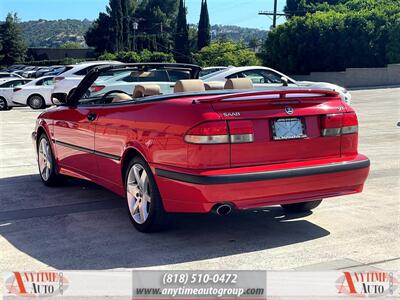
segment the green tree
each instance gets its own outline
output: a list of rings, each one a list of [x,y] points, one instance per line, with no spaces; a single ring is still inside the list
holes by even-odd
[[[399,29],[396,24],[400,14],[400,7],[397,0],[350,0],[333,6],[327,11],[321,11],[301,17],[293,17],[284,24],[269,32],[267,39],[263,47],[262,56],[264,64],[290,74],[307,74],[313,71],[342,71],[347,68],[356,67],[383,67],[389,63],[398,61],[400,52]]]
[[[239,43],[235,43],[231,41],[223,42],[218,41],[210,44],[210,45],[203,48],[194,56],[196,63],[204,67],[211,66],[237,66],[256,65],[260,65],[261,61],[257,57],[254,51],[246,47],[246,46],[243,42]]]
[[[347,1],[345,0],[287,0],[284,10],[289,16],[289,17],[296,16],[302,16],[306,15],[306,13],[310,12],[312,13],[317,11],[324,10],[324,11],[328,9],[330,5],[334,5]]]
[[[202,4],[201,9],[200,18],[198,26],[198,50],[200,50],[204,47],[209,46],[211,42],[211,32],[210,34],[211,29],[209,15],[208,11],[207,0],[202,0]]]
[[[178,0],[142,0],[140,3],[136,14],[139,20],[139,24],[137,41],[139,50],[146,49],[153,51],[161,51],[166,52],[170,51],[174,43],[173,34],[176,28],[176,21],[178,10]]]
[[[190,53],[189,36],[189,30],[186,17],[187,11],[183,0],[180,0],[178,13],[177,20],[177,25],[175,35],[174,52],[175,60],[178,62],[182,62],[187,63],[191,61]]]
[[[67,42],[63,44],[59,47],[61,48],[68,49],[77,49],[82,48],[81,44],[77,42]]]
[[[111,30],[113,34],[114,51],[120,51],[124,50],[123,26],[123,15],[122,4],[121,0],[110,0],[108,10],[107,8],[108,13],[111,18],[111,26],[112,24]]]
[[[108,14],[104,13],[100,13],[98,18],[94,22],[85,35],[85,40],[87,45],[95,48],[97,53],[101,54],[107,52],[113,52],[115,48],[114,49],[113,37],[114,33],[112,30],[112,22],[111,18]]]
[[[19,22],[17,14],[13,14],[9,13],[6,18],[5,23],[1,24],[0,31],[0,38],[3,46],[0,55],[3,56],[2,59],[1,64],[5,65],[9,65],[13,64],[17,62],[23,62],[25,59],[27,50],[20,27],[18,23]]]
[[[400,63],[400,14],[398,14],[393,23],[393,26],[390,28],[388,36],[387,51],[387,59],[389,63]]]

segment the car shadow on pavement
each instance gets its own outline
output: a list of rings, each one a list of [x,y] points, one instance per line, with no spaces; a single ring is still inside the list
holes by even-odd
[[[124,200],[96,185],[80,180],[68,180],[63,188],[45,188],[36,174],[0,179],[0,234],[13,246],[0,245],[8,262],[12,261],[16,251],[13,247],[46,265],[58,269],[103,269],[147,267],[190,262],[277,248],[320,238],[329,235],[328,231],[304,219],[304,215],[286,215],[282,209],[277,207],[233,213],[227,216],[192,214],[174,214],[172,226],[166,231],[153,234],[145,234],[137,232],[130,223],[125,207]],[[30,269],[27,264],[24,269]]]

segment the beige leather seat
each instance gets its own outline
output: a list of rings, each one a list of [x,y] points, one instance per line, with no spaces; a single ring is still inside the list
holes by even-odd
[[[140,98],[144,97],[160,95],[161,93],[161,89],[159,85],[153,84],[143,84],[139,85],[136,85],[134,89],[133,96],[135,98]]]
[[[125,101],[132,100],[132,97],[126,94],[122,93],[116,93],[113,98],[112,103],[124,102]]]
[[[190,80],[178,80],[175,85],[174,89],[174,93],[191,92],[198,92],[205,91],[205,87],[203,81],[201,80],[197,80],[194,79]]]
[[[252,89],[254,88],[253,84],[251,80],[247,78],[231,78],[233,79],[228,79],[225,84],[224,89]]]
[[[206,82],[204,83],[205,89],[206,90],[223,90],[224,88],[224,84],[225,86],[224,82]]]
[[[147,84],[149,85],[136,85],[134,89],[133,96],[133,98],[143,98],[143,97],[159,95],[161,94],[161,90],[159,85],[151,84]],[[116,93],[112,101],[112,103],[114,103],[123,102],[128,100],[132,100],[132,97],[126,94],[122,93]]]

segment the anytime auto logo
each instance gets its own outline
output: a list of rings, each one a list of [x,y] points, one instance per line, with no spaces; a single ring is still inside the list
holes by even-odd
[[[13,272],[9,277],[5,279],[5,287],[9,294],[26,297],[27,296],[36,297],[62,295],[64,291],[68,288],[68,281],[62,272],[50,271],[44,272]]]
[[[336,286],[339,294],[350,296],[379,297],[387,295],[393,295],[399,285],[398,280],[392,272],[376,271],[372,271],[370,272],[343,272],[343,275],[339,277],[336,282]]]

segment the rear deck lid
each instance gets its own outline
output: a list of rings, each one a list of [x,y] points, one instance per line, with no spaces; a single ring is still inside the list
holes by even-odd
[[[345,108],[338,94],[334,91],[312,90],[299,90],[299,88],[288,88],[280,90],[248,92],[217,96],[200,99],[199,102],[206,102],[211,103],[214,109],[222,119],[227,121],[232,136],[242,130],[244,123],[246,133],[252,132],[253,138],[241,143],[231,143],[231,167],[254,165],[280,163],[295,161],[308,160],[341,156],[341,139],[340,135],[323,136],[323,121],[326,116],[342,113]]]

